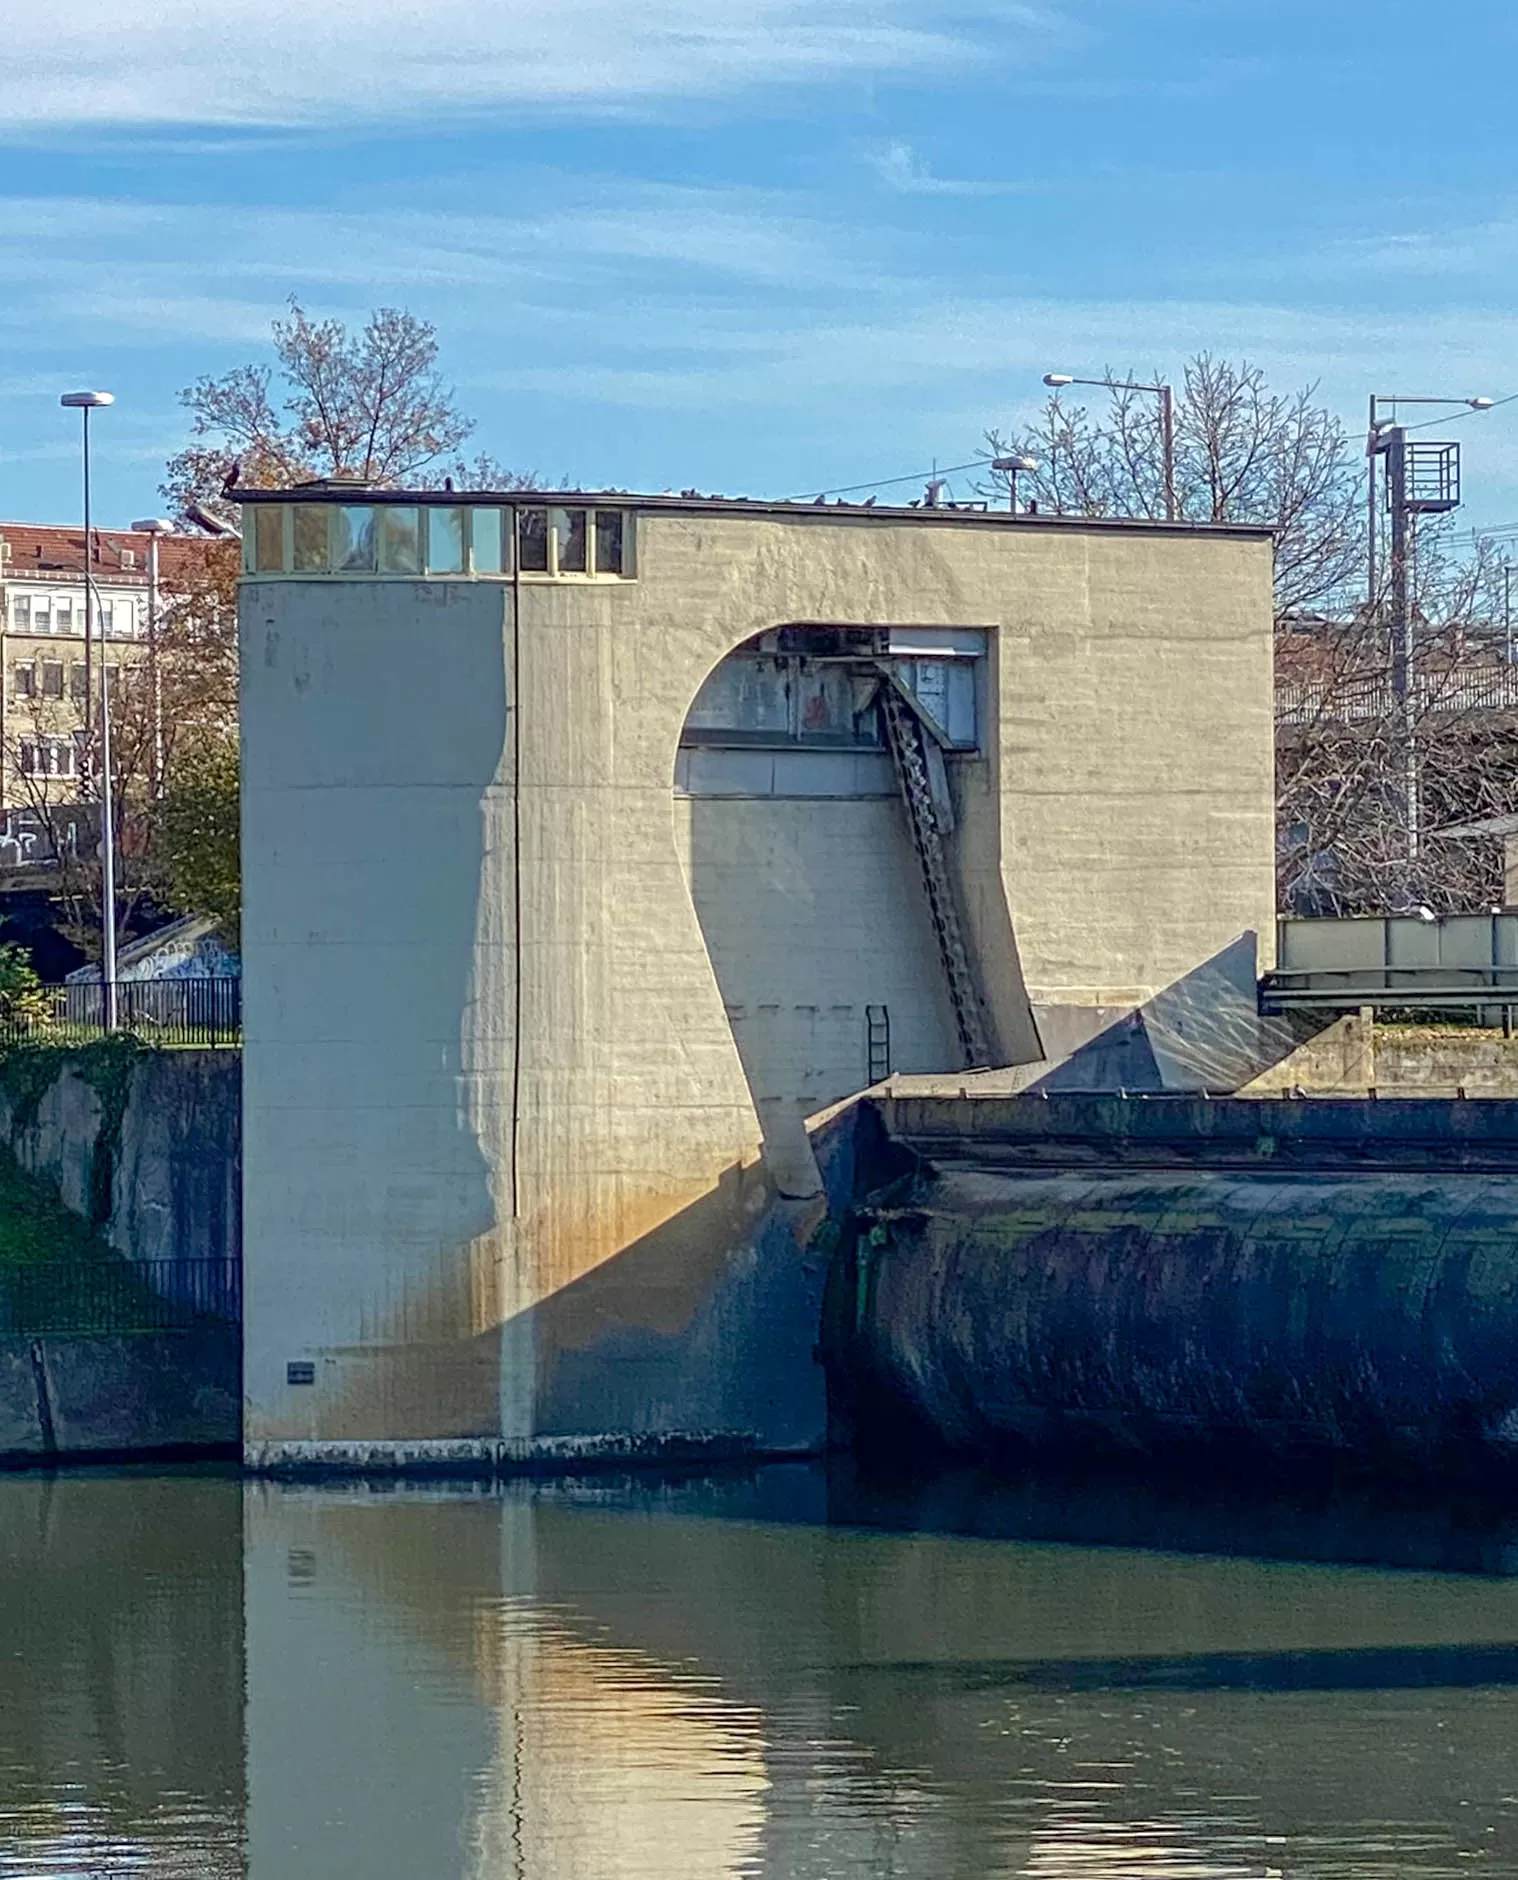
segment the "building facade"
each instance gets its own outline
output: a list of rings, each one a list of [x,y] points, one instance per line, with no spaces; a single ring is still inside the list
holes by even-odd
[[[87,657],[84,535],[81,528],[0,522],[0,867],[47,859],[37,811],[46,809],[51,839],[68,826],[52,812],[88,795],[89,725],[97,721],[101,661],[118,700],[127,688],[139,692],[149,683],[155,654],[156,606],[190,579],[206,545],[201,536],[160,535],[157,539],[157,584],[153,580],[153,537],[142,531],[94,530],[90,572],[95,604],[94,640]],[[86,840],[86,818],[77,825]]]
[[[1243,1052],[1273,934],[1271,543],[1265,531],[995,514],[608,496],[457,496],[314,486],[282,496],[246,492],[241,621],[244,761],[246,1423],[250,1461],[807,1450],[822,1441],[826,1409],[815,1347],[822,1262],[807,1247],[827,1205],[817,1116],[885,1074],[1016,1066],[1035,1079],[1144,1011],[1165,1012],[1179,1082],[1191,1075],[1181,1046],[1198,1016],[1227,1005]]]

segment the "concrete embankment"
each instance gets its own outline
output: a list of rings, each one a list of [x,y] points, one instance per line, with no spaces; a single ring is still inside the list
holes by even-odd
[[[240,1066],[236,1052],[145,1052],[124,1040],[79,1051],[27,1048],[0,1059],[0,1153],[9,1165],[0,1195],[0,1293],[0,1464],[164,1451],[234,1450],[241,1436],[241,1329],[234,1319],[239,1242]]]
[[[897,1150],[922,1158],[857,1207],[834,1268],[827,1343],[837,1396],[857,1432],[890,1420],[915,1424],[951,1449],[970,1454],[1073,1444],[1153,1453],[1199,1445],[1475,1465],[1518,1461],[1518,1123],[1503,1103],[1155,1102],[1107,1099],[882,1105]]]

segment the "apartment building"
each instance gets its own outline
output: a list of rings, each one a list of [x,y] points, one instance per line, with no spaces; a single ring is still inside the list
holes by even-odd
[[[94,715],[87,707],[85,543],[82,527],[0,522],[0,811],[27,810],[39,801],[65,802],[75,795],[85,767],[86,724]],[[119,686],[145,673],[151,658],[155,599],[151,577],[153,537],[146,532],[96,529],[90,570],[96,613],[92,671],[97,705],[101,657]],[[169,593],[181,582],[205,543],[202,536],[158,536],[158,588]]]

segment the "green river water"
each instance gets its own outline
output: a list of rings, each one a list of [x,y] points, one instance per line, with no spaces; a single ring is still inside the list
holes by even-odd
[[[210,1471],[0,1476],[0,1877],[136,1875],[158,1880],[594,1880],[995,1876],[1350,1877],[1518,1875],[1518,1519],[1425,1507],[1266,1506],[1128,1489],[945,1482],[885,1494],[797,1466],[728,1479],[517,1484],[504,1489],[283,1487]]]

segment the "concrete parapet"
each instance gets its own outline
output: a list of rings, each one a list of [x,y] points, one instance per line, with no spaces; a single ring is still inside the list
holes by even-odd
[[[0,1338],[0,1464],[183,1450],[229,1450],[240,1436],[240,1331],[227,1325],[182,1333],[50,1338]]]

